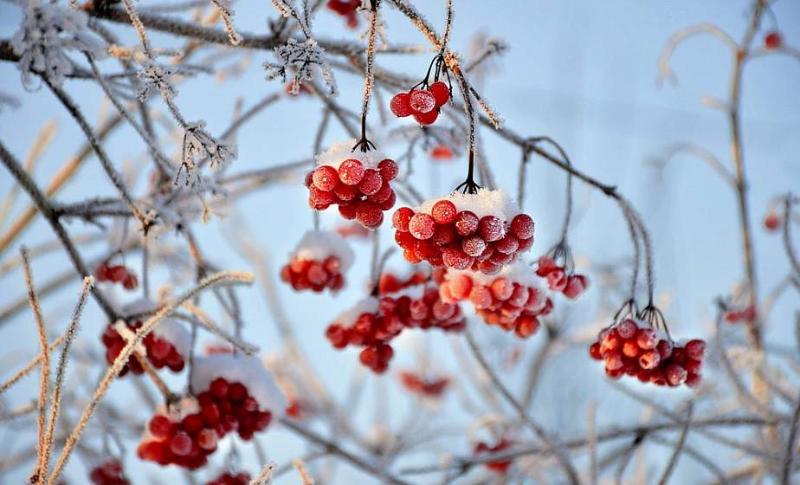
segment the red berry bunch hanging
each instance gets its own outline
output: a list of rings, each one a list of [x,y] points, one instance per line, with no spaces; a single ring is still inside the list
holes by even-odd
[[[510,439],[502,438],[494,444],[489,444],[481,441],[476,444],[474,448],[474,454],[479,456],[483,454],[489,454],[498,453],[509,448],[513,443]],[[501,461],[493,461],[485,463],[485,468],[497,473],[502,474],[506,474],[511,464],[511,460],[503,460]]]
[[[432,125],[438,117],[441,108],[450,99],[451,91],[449,84],[449,76],[442,56],[436,56],[431,63],[423,80],[406,92],[400,92],[393,97],[390,103],[390,110],[398,117],[404,117],[413,116],[420,125]],[[439,81],[439,77],[443,73],[448,76],[448,82]]]
[[[138,279],[135,273],[130,269],[123,265],[111,265],[105,262],[97,266],[94,275],[97,282],[104,282],[119,283],[127,290],[135,290],[138,286]]]
[[[488,275],[468,271],[448,270],[440,287],[440,294],[443,301],[452,302],[468,300],[473,304],[476,312],[488,324],[498,326],[506,331],[512,331],[520,338],[530,337],[539,329],[539,317],[549,314],[552,309],[552,301],[538,285],[532,270],[525,263],[517,262],[504,268],[496,275]]]
[[[521,213],[504,191],[479,189],[474,193],[463,193],[454,192],[444,198],[429,200],[416,209],[402,207],[393,214],[393,224],[396,230],[395,240],[403,250],[404,257],[411,263],[426,261],[435,267],[443,266],[460,270],[470,269],[489,274],[498,272],[501,268],[515,260],[518,254],[528,250],[533,244],[534,223],[530,216]]]
[[[358,26],[358,22],[357,9],[361,6],[362,0],[328,0],[327,5],[328,8],[346,19],[347,25],[349,28],[354,29]]]
[[[612,378],[617,379],[624,375],[636,377],[643,383],[651,383],[661,386],[675,387],[685,384],[690,387],[696,386],[701,381],[701,371],[705,348],[705,342],[697,338],[681,344],[673,342],[669,336],[653,328],[652,324],[647,321],[636,318],[624,318],[616,324],[600,333],[597,340],[590,345],[589,352],[592,358],[604,361],[606,374]]]
[[[440,398],[448,388],[450,384],[450,379],[446,377],[429,377],[410,371],[403,371],[398,374],[401,383],[404,388],[411,393],[428,398]]]
[[[776,31],[770,31],[765,35],[764,40],[765,49],[774,50],[782,47],[783,41],[782,37],[780,33]]]
[[[205,485],[248,485],[251,480],[251,475],[246,472],[235,473],[231,471],[228,471],[221,474],[212,480],[208,481]]]
[[[180,372],[185,367],[185,356],[188,356],[191,343],[191,335],[185,327],[171,319],[164,319],[142,341],[144,352],[142,356],[148,360],[156,369],[168,368],[174,372]],[[121,333],[125,327],[134,334],[143,322],[139,319],[130,319],[124,322],[120,321],[108,324],[101,337],[101,341],[106,349],[105,355],[107,363],[111,365],[123,349],[127,342]],[[149,312],[155,309],[155,305],[143,298],[125,306],[124,314],[135,315]],[[144,370],[136,357],[132,356],[119,373],[120,377],[126,375],[129,371],[137,375],[143,374]]]
[[[303,237],[290,257],[290,261],[281,269],[281,279],[292,286],[296,291],[309,290],[320,293],[326,289],[336,292],[344,286],[344,274],[351,266],[354,258],[354,254],[343,238],[334,232],[320,231],[309,231]]]
[[[124,476],[122,464],[118,459],[109,459],[92,469],[89,476],[91,483],[95,485],[129,485],[130,481]]]
[[[568,298],[575,299],[583,293],[588,286],[588,278],[584,275],[574,273],[570,264],[567,263],[560,265],[556,263],[556,258],[550,255],[546,255],[539,258],[536,273],[537,275],[546,279],[549,289],[555,292],[559,292]],[[566,257],[563,259],[567,260],[570,258]]]
[[[150,420],[145,436],[136,451],[141,459],[158,463],[162,465],[174,464],[189,469],[199,468],[207,462],[208,456],[216,450],[218,441],[228,434],[235,431],[242,440],[250,440],[256,431],[262,431],[270,424],[272,417],[271,409],[283,409],[282,395],[257,358],[220,354],[195,359],[195,366],[192,376],[192,389],[201,390],[195,399],[185,399],[168,412],[163,409]]]
[[[326,331],[326,336],[335,348],[342,349],[348,346],[362,347],[359,357],[362,364],[377,373],[385,373],[394,354],[391,341],[407,328],[416,328],[425,329],[438,328],[444,331],[462,331],[465,327],[465,320],[458,305],[441,301],[436,284],[432,283],[409,287],[397,292],[378,297],[370,297],[360,302],[352,308],[338,316]]]
[[[367,229],[374,229],[382,224],[384,217],[383,212],[391,209],[396,201],[396,194],[389,183],[398,175],[398,166],[395,161],[376,151],[364,151],[352,149],[354,141],[334,145],[327,151],[317,156],[317,167],[306,176],[305,183],[309,190],[309,206],[313,209],[320,211],[337,204],[340,213],[346,220],[356,220]]]

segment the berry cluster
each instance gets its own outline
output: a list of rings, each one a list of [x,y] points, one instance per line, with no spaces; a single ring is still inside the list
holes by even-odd
[[[142,341],[145,352],[143,356],[157,369],[168,368],[174,372],[181,372],[185,365],[185,358],[188,354],[191,343],[191,335],[182,325],[172,319],[165,319],[148,334]],[[109,323],[101,336],[101,340],[106,350],[104,355],[109,366],[115,361],[127,342],[121,333],[126,329],[132,333],[136,332],[143,322],[139,319],[132,318],[124,322]],[[143,314],[156,308],[149,300],[141,299],[125,306],[124,313],[130,315]],[[132,356],[119,373],[120,377],[126,375],[129,371],[138,376],[145,371],[136,356]]]
[[[208,481],[205,485],[249,485],[252,476],[246,472],[242,472],[236,473],[229,471],[228,472],[224,472],[212,480]]]
[[[674,342],[667,336],[655,330],[645,321],[631,318],[625,318],[615,325],[601,332],[597,341],[591,344],[589,351],[592,358],[604,361],[606,374],[611,378],[618,379],[624,374],[637,377],[643,384],[648,382],[661,386],[675,387],[685,384],[690,387],[696,386],[701,380],[701,370],[705,347],[705,341],[698,339],[690,340],[682,345]]]
[[[357,9],[361,6],[362,0],[328,0],[327,5],[328,8],[346,19],[347,25],[349,28],[354,29],[358,26],[358,22]]]
[[[91,483],[95,485],[129,485],[129,481],[124,475],[122,465],[120,461],[116,459],[110,459],[95,467],[91,470],[89,475]]]
[[[754,306],[750,305],[740,309],[732,308],[727,309],[724,314],[723,317],[726,322],[731,324],[744,323],[752,323],[756,317],[756,311]]]
[[[283,404],[274,401],[282,396],[258,359],[224,354],[196,358],[191,379],[191,389],[203,390],[197,394],[197,399],[186,398],[169,411],[163,409],[150,420],[145,436],[136,451],[141,459],[164,465],[173,464],[190,469],[199,468],[207,462],[208,456],[216,450],[218,441],[228,434],[235,431],[242,440],[250,440],[256,431],[262,431],[270,424],[272,417],[271,409],[283,409]]]
[[[394,160],[387,158],[375,151],[352,151],[353,141],[334,145],[327,151],[317,157],[317,167],[306,175],[305,183],[309,190],[309,207],[321,211],[333,205],[338,205],[340,214],[347,220],[356,220],[368,229],[374,229],[382,224],[384,217],[383,212],[391,209],[396,201],[396,195],[390,184],[391,180],[395,179],[398,173],[398,166]]]
[[[504,331],[513,331],[519,338],[528,338],[539,329],[539,317],[549,314],[552,309],[552,301],[538,285],[531,269],[519,261],[503,268],[499,274],[492,276],[466,271],[448,270],[440,287],[440,294],[443,301],[450,302],[469,300],[474,306],[476,312],[487,324],[500,326]]]
[[[579,274],[575,274],[563,265],[558,265],[553,257],[549,256],[541,256],[538,261],[537,275],[546,279],[549,289],[553,291],[562,293],[568,298],[575,299],[583,293],[588,285],[588,279],[585,275]]]
[[[505,265],[514,261],[518,254],[529,249],[533,243],[534,223],[530,216],[520,213],[514,204],[502,190],[490,190],[480,189],[474,194],[451,193],[448,197],[428,201],[415,210],[408,207],[399,208],[393,216],[393,224],[396,230],[395,240],[403,250],[404,257],[411,263],[426,261],[435,267],[445,266],[449,268],[461,270],[470,269],[489,274],[496,273]]]
[[[336,349],[343,349],[349,345],[363,347],[359,356],[362,364],[377,373],[382,373],[386,371],[395,351],[389,343],[406,328],[419,328],[424,329],[439,328],[445,331],[462,331],[465,327],[465,320],[458,306],[441,300],[435,284],[414,286],[379,298],[371,297],[364,300],[351,309],[337,317],[326,331],[326,337]]]
[[[434,123],[438,117],[441,108],[450,98],[450,90],[447,84],[441,81],[436,81],[426,88],[421,85],[421,89],[413,89],[407,92],[402,92],[395,95],[390,102],[390,110],[398,117],[404,117],[413,116],[418,123],[422,125],[430,125]]]
[[[309,231],[304,236],[290,257],[290,261],[281,269],[281,279],[292,286],[295,291],[308,290],[319,292],[329,289],[334,292],[339,290],[345,285],[344,274],[352,264],[354,257],[353,253],[342,237],[333,232]]]
[[[450,385],[450,379],[446,377],[426,377],[416,373],[408,371],[398,373],[399,378],[403,387],[411,393],[430,398],[440,398]]]
[[[509,448],[513,443],[512,441],[505,438],[503,438],[493,445],[488,444],[482,441],[477,443],[474,448],[474,454],[476,455],[498,453]],[[503,461],[493,461],[485,463],[486,468],[494,472],[502,474],[506,473],[511,464],[511,460],[505,460]]]
[[[127,290],[135,290],[138,286],[138,279],[135,273],[124,265],[110,265],[105,262],[97,266],[94,275],[97,282],[104,282],[119,283]]]

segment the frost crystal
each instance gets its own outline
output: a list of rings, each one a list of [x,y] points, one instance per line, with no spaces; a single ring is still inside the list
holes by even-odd
[[[65,76],[72,74],[74,69],[73,63],[64,52],[71,49],[97,56],[102,55],[102,47],[96,40],[88,35],[87,19],[86,14],[80,11],[66,9],[49,3],[40,5],[38,1],[31,1],[28,5],[22,25],[11,39],[11,47],[16,55],[20,56],[17,66],[21,73],[23,85],[28,88],[32,83],[34,74],[43,74],[47,80],[55,85],[60,86]]]
[[[138,94],[139,101],[145,102],[153,91],[159,91],[165,100],[171,100],[177,95],[177,91],[169,79],[177,73],[173,68],[159,64],[147,58],[142,64],[142,69],[136,74],[143,82]]]
[[[295,39],[289,39],[287,43],[276,48],[275,52],[280,62],[276,63],[265,62],[264,66],[267,72],[267,79],[271,80],[279,78],[286,82],[287,71],[293,72],[294,76],[292,83],[292,94],[297,94],[303,81],[312,81],[315,69],[319,72],[323,80],[330,90],[331,95],[336,94],[336,86],[332,71],[324,56],[324,51],[314,39],[309,38],[304,41],[299,41]]]
[[[236,157],[236,151],[234,146],[218,141],[204,130],[205,123],[201,121],[196,123],[188,123],[184,134],[182,163],[178,175],[177,183],[181,185],[192,186],[202,185],[203,180],[195,161],[198,157],[201,161],[207,159],[211,167],[225,167]]]

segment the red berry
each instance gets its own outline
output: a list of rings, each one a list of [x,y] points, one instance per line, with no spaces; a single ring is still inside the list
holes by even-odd
[[[361,224],[368,228],[377,228],[382,222],[384,217],[380,207],[376,204],[368,201],[363,201],[356,206],[356,217]]]
[[[429,89],[435,100],[437,106],[441,106],[448,102],[450,96],[450,92],[447,84],[441,81],[437,81],[430,85]]]
[[[408,232],[409,228],[409,223],[414,215],[414,211],[407,207],[401,207],[393,214],[392,220],[394,227],[399,231]]]
[[[222,399],[226,397],[228,392],[228,384],[226,380],[222,378],[215,378],[210,384],[209,389],[211,394],[218,400]]]
[[[602,360],[602,356],[600,352],[600,343],[598,342],[593,342],[589,348],[589,353],[592,358],[596,360]]]
[[[395,95],[392,99],[390,103],[390,108],[395,116],[400,117],[406,117],[412,114],[412,110],[410,106],[410,97],[408,93],[403,92]]]
[[[643,349],[648,350],[656,348],[658,342],[658,338],[655,331],[651,329],[647,328],[642,328],[638,330],[636,338],[638,346]]]
[[[163,415],[155,415],[150,421],[148,425],[148,429],[153,436],[160,438],[164,438],[169,437],[171,433],[174,428],[172,421],[167,417]]]
[[[415,116],[419,114],[426,114],[434,110],[437,106],[436,100],[434,96],[430,91],[415,89],[409,95],[409,104],[411,109],[415,114]]]
[[[416,213],[411,219],[409,223],[409,231],[416,239],[423,240],[430,239],[433,235],[435,227],[435,222],[431,216],[423,213]]]
[[[781,226],[781,219],[776,212],[772,211],[765,216],[763,223],[765,228],[766,229],[771,232],[778,230]]]
[[[358,185],[362,180],[365,173],[365,169],[363,165],[359,160],[353,159],[348,159],[341,163],[338,170],[339,179],[340,179],[342,183],[351,186]]]
[[[414,117],[417,122],[422,125],[429,125],[434,123],[438,117],[439,112],[439,108],[436,108],[431,111],[427,113],[420,113],[414,114]]]
[[[478,230],[480,220],[472,211],[462,211],[458,213],[455,223],[457,233],[462,236],[468,236],[474,233]]]
[[[312,173],[312,182],[315,187],[320,190],[330,192],[335,188],[339,181],[339,176],[337,170],[330,166],[326,165],[323,165],[316,168]]]
[[[456,221],[457,209],[454,203],[448,200],[440,200],[434,204],[431,210],[431,216],[437,224],[449,224]]]
[[[135,274],[128,272],[122,282],[123,287],[127,290],[135,290],[138,286],[138,280]]]
[[[462,248],[463,252],[469,256],[476,257],[481,255],[486,248],[486,242],[479,236],[475,235],[467,238],[462,241]]]
[[[530,216],[523,214],[519,214],[512,219],[510,227],[511,231],[518,239],[523,240],[529,239],[533,237],[534,227],[534,223]]]
[[[483,239],[487,242],[492,242],[500,240],[504,237],[504,231],[503,222],[498,218],[494,216],[485,216],[480,219],[479,224],[478,231]]]
[[[181,456],[185,456],[189,454],[191,450],[192,444],[192,440],[190,436],[186,433],[182,431],[175,434],[170,441],[169,450],[176,455]]]
[[[639,328],[635,321],[631,319],[626,319],[621,322],[615,327],[618,334],[622,339],[630,339],[635,335]]]
[[[445,248],[442,252],[442,256],[443,262],[447,267],[459,270],[464,270],[470,267],[474,260],[458,248]]]
[[[108,276],[110,281],[117,283],[121,283],[127,276],[128,272],[125,266],[119,265],[115,265],[108,268]]]
[[[694,339],[687,342],[685,346],[686,354],[689,358],[697,360],[702,360],[705,350],[706,345],[705,341],[698,339]]]
[[[501,239],[495,243],[494,248],[497,251],[501,253],[510,255],[515,253],[519,246],[519,240],[511,233],[507,234]]]
[[[399,168],[397,164],[394,160],[390,159],[383,159],[377,166],[380,173],[383,178],[386,182],[393,180],[396,178],[399,172]]]
[[[377,170],[371,169],[367,169],[358,187],[362,194],[367,195],[371,195],[376,193],[383,187],[383,178]]]
[[[780,48],[782,45],[782,37],[780,33],[776,31],[772,31],[766,34],[764,39],[765,47],[771,50]]]

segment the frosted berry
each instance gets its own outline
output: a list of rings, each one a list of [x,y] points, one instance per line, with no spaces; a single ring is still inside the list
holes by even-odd
[[[437,106],[436,100],[434,96],[429,90],[412,90],[409,96],[409,105],[415,115],[426,114],[434,110]]]
[[[342,183],[351,186],[358,185],[364,177],[365,169],[363,165],[359,160],[353,159],[348,159],[341,163],[338,169],[338,176]]]
[[[421,125],[425,126],[426,125],[430,125],[434,123],[438,117],[439,113],[439,108],[435,108],[427,113],[415,113],[414,116],[415,120]]]
[[[399,168],[397,164],[394,160],[390,159],[385,159],[378,163],[378,169],[381,175],[385,181],[389,181],[394,180],[397,176],[399,172]]]
[[[449,100],[450,96],[450,91],[446,83],[438,81],[430,85],[429,90],[434,97],[436,106],[439,107],[445,104]]]
[[[455,221],[457,214],[457,208],[450,200],[440,200],[434,204],[431,211],[431,215],[434,221],[438,224],[450,224]]]
[[[328,192],[334,190],[339,181],[339,175],[336,169],[330,166],[322,165],[315,169],[312,173],[312,180],[315,187],[320,190]]]
[[[395,116],[400,117],[406,117],[412,115],[413,111],[410,105],[410,97],[409,93],[402,92],[395,95],[392,99],[390,103],[390,108]]]
[[[423,240],[429,239],[433,236],[435,227],[434,219],[429,215],[422,213],[417,213],[410,219],[409,226],[409,231],[416,239]]]

